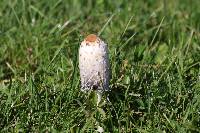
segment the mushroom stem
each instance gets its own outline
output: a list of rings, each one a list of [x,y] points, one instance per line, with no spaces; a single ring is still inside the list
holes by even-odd
[[[97,92],[97,107],[101,101],[102,96],[102,92],[98,91]]]

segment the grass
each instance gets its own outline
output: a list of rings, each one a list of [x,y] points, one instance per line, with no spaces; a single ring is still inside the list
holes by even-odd
[[[0,132],[94,132],[96,127],[95,122],[96,119],[100,121],[106,132],[200,132],[200,38],[200,8],[199,10],[200,1],[196,0],[160,0],[151,0],[147,1],[143,0],[124,0],[123,2],[119,0],[112,1],[100,0],[95,1],[67,0],[63,1],[59,0],[45,0],[41,1],[27,0],[1,0],[0,5]],[[110,58],[112,73],[112,79],[110,83],[110,103],[103,106],[104,112],[97,109],[94,105],[90,103],[88,96],[80,91],[80,83],[77,56],[78,49],[81,41],[86,35],[91,33],[99,34],[109,45]]]

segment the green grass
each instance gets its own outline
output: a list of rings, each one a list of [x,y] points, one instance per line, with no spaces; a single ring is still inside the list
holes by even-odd
[[[100,0],[95,1],[89,0],[67,0],[63,1],[59,0],[0,0],[0,132],[94,132],[96,127],[95,124],[96,119],[100,121],[106,132],[200,132],[200,16],[200,1],[196,0],[124,0],[112,0],[114,1]],[[86,35],[91,33],[99,34],[109,45],[109,54],[112,72],[112,79],[110,83],[111,92],[109,97],[111,102],[103,106],[105,114],[89,102],[89,96],[80,91],[80,82],[77,58],[78,50],[81,41]]]

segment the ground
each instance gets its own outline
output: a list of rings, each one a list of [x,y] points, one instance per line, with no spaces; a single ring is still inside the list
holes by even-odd
[[[200,22],[200,1],[196,0],[115,0],[63,0],[43,0],[39,1],[31,0],[0,0],[0,132],[94,132],[97,126],[94,124],[98,121],[106,132],[200,132]],[[91,96],[80,91],[80,81],[78,65],[78,50],[80,43],[84,37],[92,33],[99,35],[109,45],[109,55],[112,73],[109,96],[110,101],[98,108],[93,104]]]

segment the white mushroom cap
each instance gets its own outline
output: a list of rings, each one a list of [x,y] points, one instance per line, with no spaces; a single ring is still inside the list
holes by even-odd
[[[84,91],[93,90],[97,90],[101,92],[106,91],[109,89],[109,79],[110,77],[109,72],[110,74],[109,67],[109,61],[107,44],[102,41],[99,37],[93,34],[91,34],[87,36],[81,43],[79,51],[79,63],[81,82],[81,90]]]

